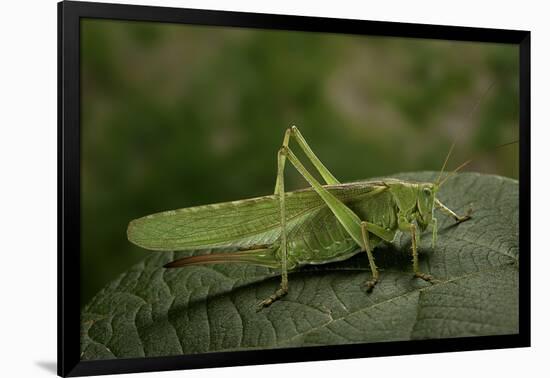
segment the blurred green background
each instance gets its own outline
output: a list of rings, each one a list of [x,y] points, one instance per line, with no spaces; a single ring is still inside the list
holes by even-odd
[[[451,169],[472,156],[479,156],[468,170],[518,177],[517,145],[494,150],[494,146],[518,139],[519,62],[518,47],[512,45],[346,35],[84,19],[81,25],[81,128],[82,215],[81,306],[88,302],[96,291],[150,253],[127,242],[125,230],[130,219],[165,210],[271,194],[275,183],[277,151],[287,127],[296,123],[318,156],[341,182],[407,171],[438,170],[453,140],[457,143],[450,165]],[[291,168],[286,176],[288,189],[304,188],[306,184]]]

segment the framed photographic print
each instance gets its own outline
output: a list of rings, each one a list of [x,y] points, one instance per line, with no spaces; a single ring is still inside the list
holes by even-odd
[[[529,148],[530,144],[530,32],[504,30],[63,1],[59,5],[59,376],[73,376],[303,361],[530,346]]]

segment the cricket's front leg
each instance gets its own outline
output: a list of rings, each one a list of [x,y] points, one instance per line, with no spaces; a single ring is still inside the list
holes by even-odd
[[[411,238],[412,244],[411,246],[413,258],[413,269],[415,277],[420,278],[424,280],[429,282],[433,282],[434,280],[433,276],[422,272],[420,272],[418,260],[418,251],[417,249],[418,233],[416,225],[414,223],[410,224]]]
[[[461,223],[470,219],[471,219],[472,208],[470,208],[464,216],[460,216],[447,207],[437,199],[435,201],[436,206],[443,212],[447,215],[455,219],[456,223]]]

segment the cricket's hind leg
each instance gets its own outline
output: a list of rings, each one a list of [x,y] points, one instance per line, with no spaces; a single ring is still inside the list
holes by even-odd
[[[270,296],[259,303],[256,310],[259,311],[265,307],[270,306],[272,303],[286,295],[288,291],[288,281],[287,258],[287,245],[285,201],[284,176],[284,169],[286,157],[282,152],[282,148],[278,153],[278,168],[275,192],[275,195],[278,197],[280,209],[281,225],[280,250],[281,260],[281,283],[279,288]],[[287,131],[283,145],[288,144],[288,138],[289,132]]]
[[[288,290],[287,244],[286,229],[285,200],[284,172],[287,155],[290,151],[289,146],[291,136],[298,144],[307,157],[321,175],[327,184],[339,184],[339,181],[335,178],[314,153],[295,125],[286,130],[282,146],[278,153],[278,168],[274,194],[278,199],[280,207],[281,223],[280,251],[281,259],[281,283],[279,288],[269,297],[262,301],[258,305],[258,311],[270,305],[277,300],[285,296]]]
[[[269,306],[274,302],[279,299],[285,296],[288,292],[288,280],[282,282],[279,288],[270,296],[259,303],[257,307],[257,312],[264,308]]]

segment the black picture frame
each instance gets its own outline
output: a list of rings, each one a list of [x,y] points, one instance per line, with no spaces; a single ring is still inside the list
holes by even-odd
[[[343,359],[367,357],[506,348],[530,346],[530,31],[525,31],[354,20],[175,8],[64,1],[58,4],[58,375],[73,376],[139,372],[306,361]],[[519,334],[511,335],[413,341],[388,342],[375,344],[327,346],[303,348],[297,353],[295,349],[278,349],[130,359],[80,361],[80,313],[79,300],[80,271],[80,127],[80,70],[79,59],[80,39],[79,26],[82,18],[97,18],[224,26],[354,34],[504,43],[518,45],[520,50],[520,288]]]

